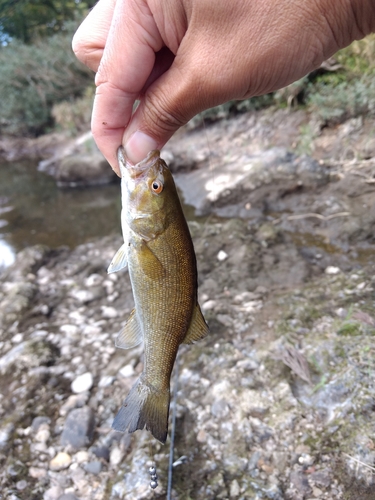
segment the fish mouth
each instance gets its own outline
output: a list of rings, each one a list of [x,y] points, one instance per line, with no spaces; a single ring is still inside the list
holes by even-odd
[[[141,177],[151,168],[153,167],[160,158],[160,150],[153,150],[149,152],[145,159],[134,165],[129,161],[126,155],[126,152],[123,146],[119,146],[117,153],[117,156],[122,176],[126,175],[134,179]]]

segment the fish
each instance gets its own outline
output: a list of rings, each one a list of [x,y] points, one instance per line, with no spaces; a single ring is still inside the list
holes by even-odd
[[[124,148],[120,146],[117,153],[121,174],[121,191],[122,203],[121,222],[124,242],[109,265],[108,274],[127,268],[130,278],[135,306],[116,340],[116,347],[128,349],[144,343],[144,364],[143,371],[125,399],[112,424],[113,430],[132,433],[137,430],[146,428],[160,443],[165,443],[168,433],[168,423],[170,399],[170,378],[180,344],[192,344],[205,337],[209,330],[198,303],[196,258],[192,240],[171,172],[157,150],[151,151],[144,160],[134,165],[128,161]]]

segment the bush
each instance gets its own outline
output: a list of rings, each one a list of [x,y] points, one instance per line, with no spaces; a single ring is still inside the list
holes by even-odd
[[[72,135],[75,135],[76,133],[88,130],[90,126],[92,108],[95,91],[94,84],[86,89],[83,96],[76,99],[63,101],[54,105],[51,112],[56,128],[67,131]]]
[[[3,97],[0,101],[0,129],[2,133],[17,135],[37,135],[43,132],[52,122],[51,111],[53,104],[79,96],[93,79],[92,73],[77,60],[71,49],[71,41],[74,27],[70,24],[70,29],[46,39],[41,40],[32,45],[26,45],[13,40],[8,46],[0,47],[0,85]]]
[[[321,83],[315,84],[313,91],[309,94],[308,103],[309,109],[316,113],[324,122],[330,125],[341,122],[349,118],[356,117],[360,115],[371,114],[375,114],[375,82],[373,78],[369,76],[365,76],[360,79],[347,82],[343,82],[333,86]]]

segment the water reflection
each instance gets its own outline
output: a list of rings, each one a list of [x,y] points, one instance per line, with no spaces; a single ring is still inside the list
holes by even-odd
[[[72,248],[92,238],[120,232],[120,193],[119,184],[81,189],[61,190],[57,188],[53,178],[37,170],[37,165],[29,162],[17,162],[0,164],[0,261],[10,263],[10,256],[29,245],[44,244],[54,248],[63,245],[67,245]]]

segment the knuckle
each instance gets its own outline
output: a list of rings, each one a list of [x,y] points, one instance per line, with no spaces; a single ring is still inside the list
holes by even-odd
[[[158,129],[164,134],[169,135],[188,122],[193,117],[189,115],[188,111],[190,107],[186,105],[180,105],[179,98],[175,96],[170,96],[164,91],[159,88],[157,93],[150,92],[148,93],[144,102],[144,116],[150,128],[154,130]]]

